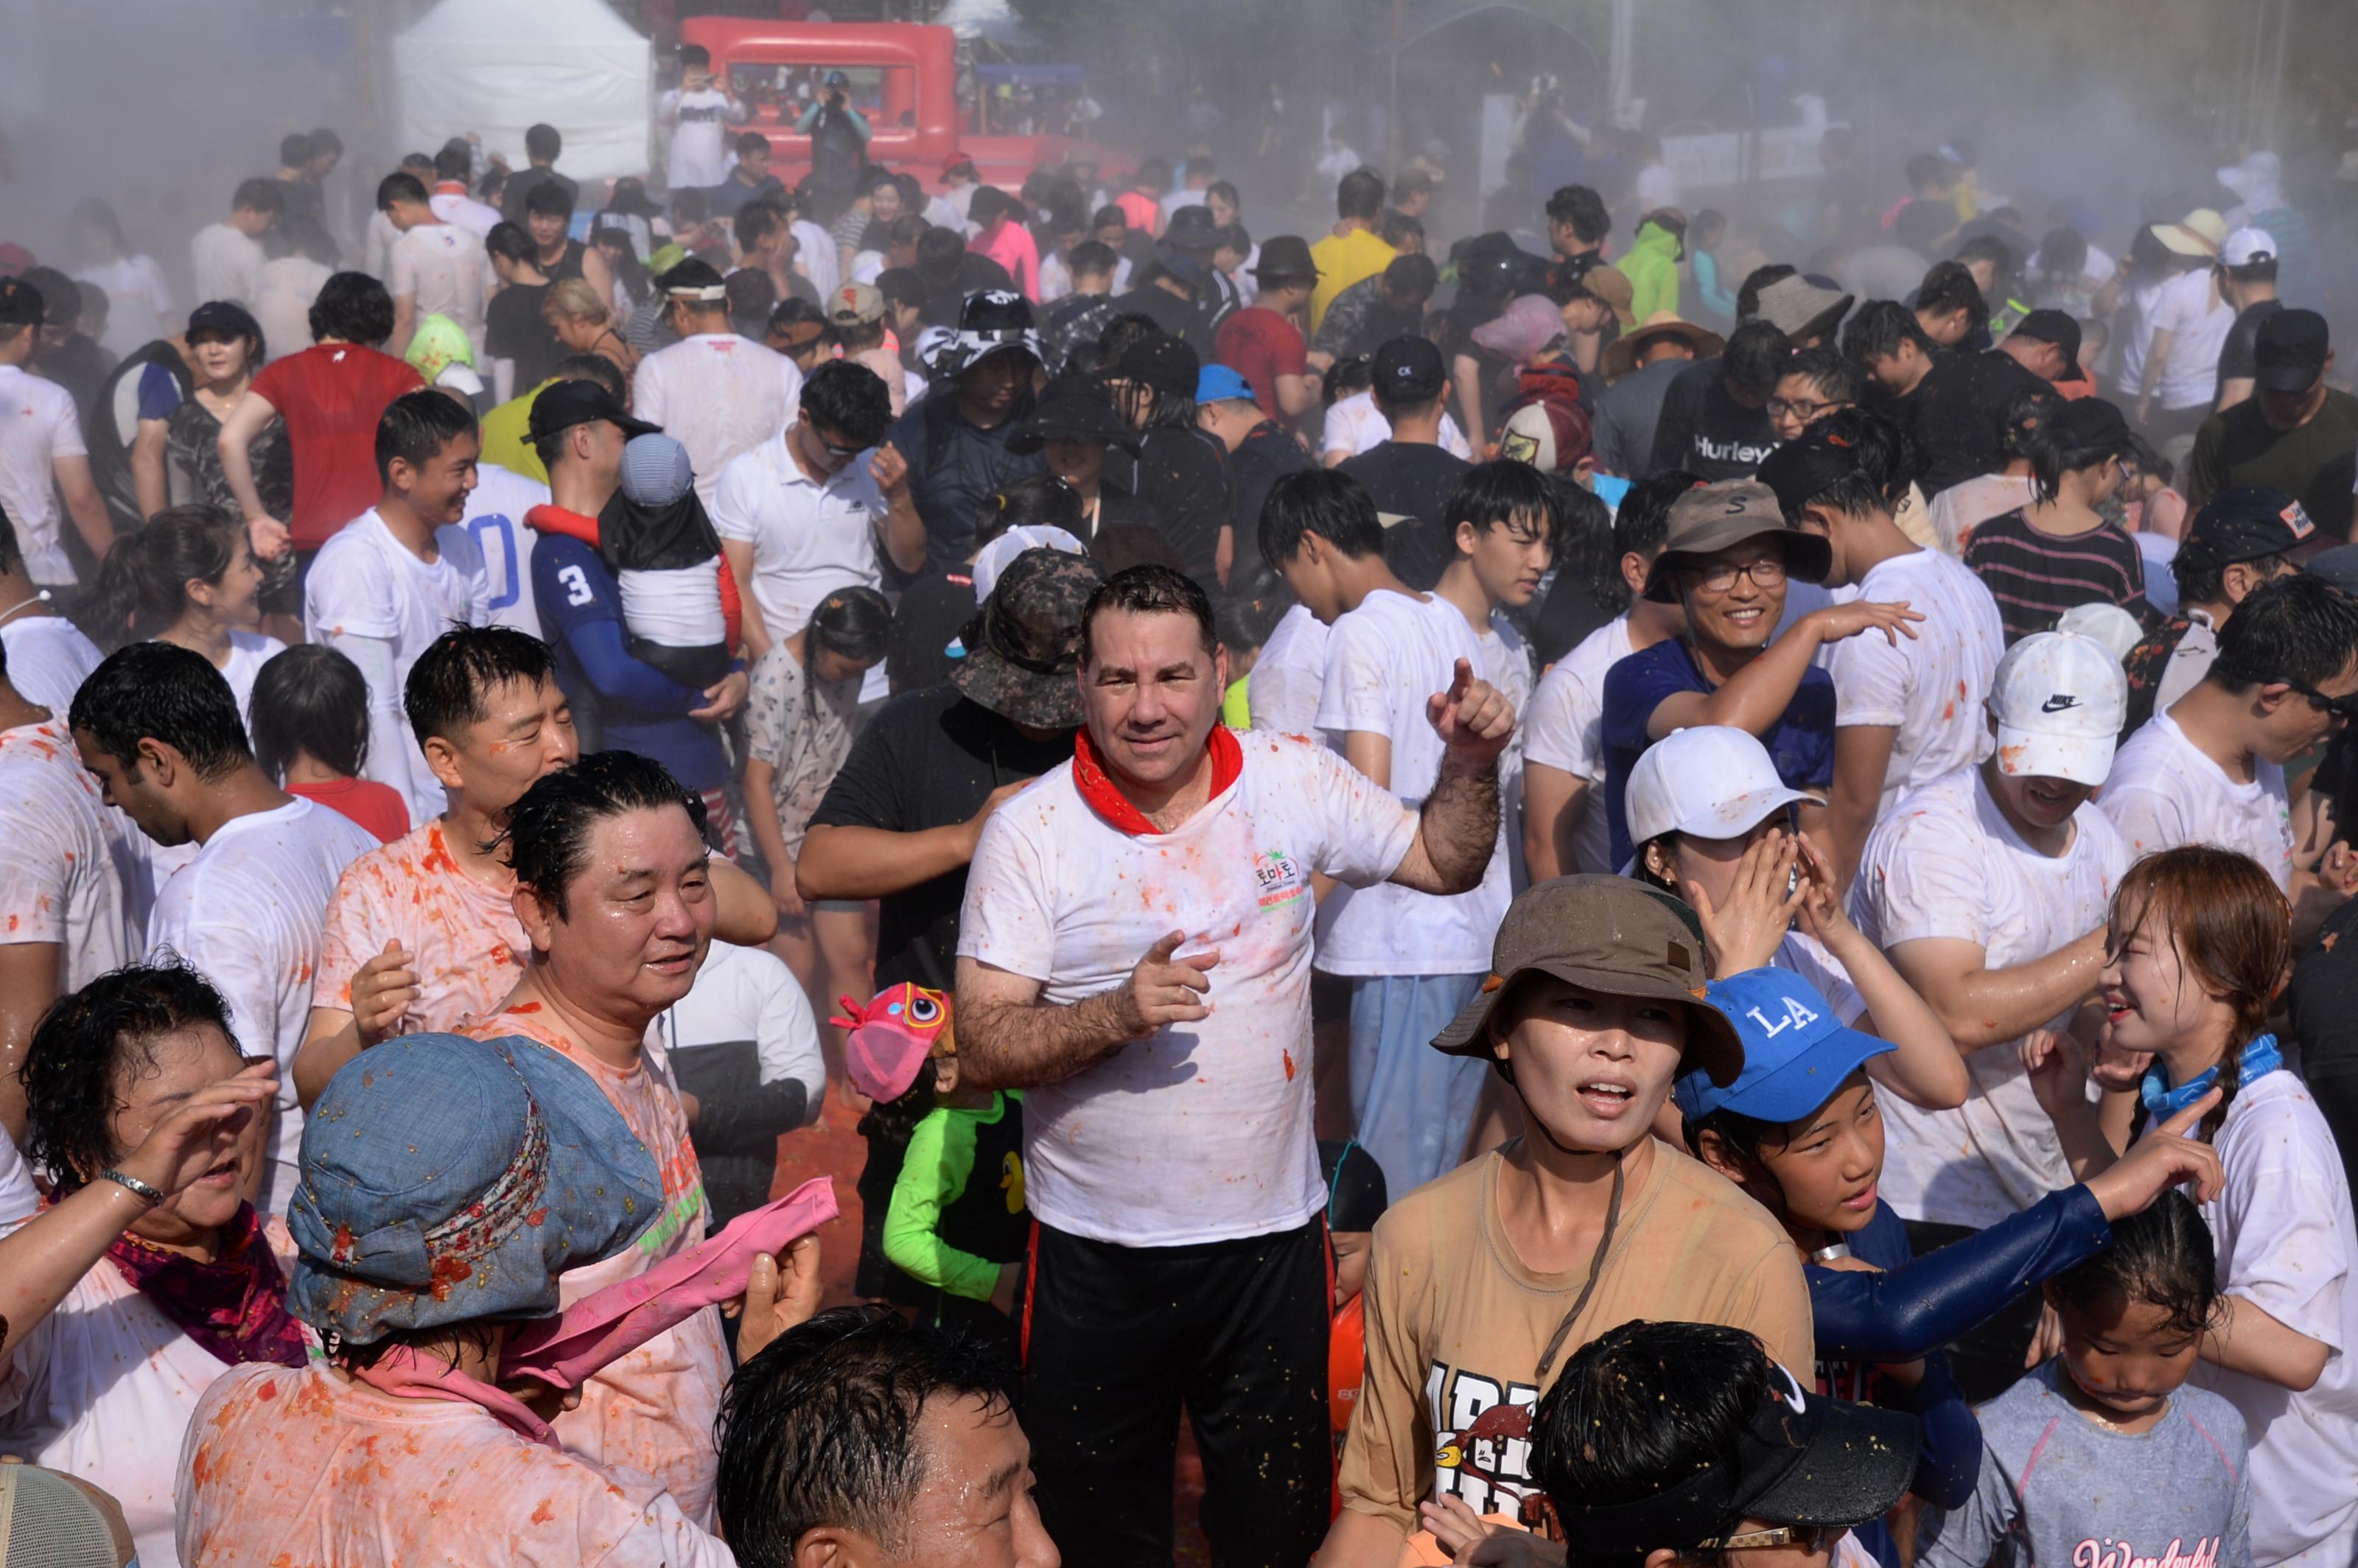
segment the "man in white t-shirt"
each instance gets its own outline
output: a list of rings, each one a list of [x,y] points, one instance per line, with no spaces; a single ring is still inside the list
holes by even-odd
[[[482,557],[461,523],[475,481],[481,438],[466,405],[441,391],[419,388],[389,403],[377,432],[378,470],[385,487],[378,504],[339,531],[316,556],[304,588],[306,638],[325,643],[354,660],[367,682],[370,697],[367,776],[402,792],[414,822],[423,822],[443,811],[445,796],[403,719],[403,691],[410,667],[437,637],[453,626],[484,624],[488,594]]]
[[[34,582],[53,588],[73,588],[79,579],[61,540],[59,497],[91,552],[103,557],[114,541],[113,524],[95,484],[72,395],[64,387],[28,371],[47,316],[43,297],[35,287],[17,277],[0,278],[0,509],[14,525]]]
[[[714,504],[722,470],[735,458],[780,434],[796,416],[803,377],[792,360],[736,334],[730,324],[724,280],[711,265],[691,257],[664,274],[658,284],[665,295],[665,320],[681,340],[642,359],[633,376],[632,403],[633,415],[673,434],[689,452],[698,497],[709,510]]]
[[[309,1014],[313,973],[321,959],[326,910],[344,867],[378,845],[373,834],[335,810],[285,793],[255,763],[230,686],[202,655],[169,643],[134,643],[108,658],[78,694],[73,711],[75,746],[107,793],[157,845],[198,844],[197,853],[159,892],[148,923],[146,949],[152,962],[175,954],[202,973],[227,1002],[236,1044],[249,1056],[271,1055],[279,1063],[281,1084],[259,1192],[246,1195],[266,1213],[284,1214],[295,1189],[303,1119],[290,1069]]]
[[[1325,1197],[1311,1128],[1309,989],[1314,872],[1362,886],[1388,880],[1437,896],[1470,890],[1495,855],[1498,760],[1512,735],[1508,704],[1462,660],[1447,690],[1425,694],[1430,730],[1448,755],[1418,816],[1312,742],[1216,725],[1228,671],[1202,589],[1169,568],[1141,565],[1101,585],[1083,614],[1078,676],[1086,719],[1074,755],[990,816],[976,852],[959,928],[957,995],[960,1058],[968,1083],[1025,1090],[1025,1193],[1038,1226],[1030,1274],[1025,1403],[1047,1528],[1075,1561],[1150,1560],[1170,1554],[1172,1433],[1187,1405],[1212,1478],[1204,1518],[1224,1561],[1306,1562],[1327,1525],[1331,1467],[1322,1391],[1330,1309],[1322,1226]]]
[[[694,44],[680,48],[681,85],[661,94],[656,103],[656,123],[671,130],[666,185],[672,190],[719,186],[728,175],[724,126],[746,123],[752,109],[735,96],[725,72],[714,76],[708,49]]]
[[[1605,807],[1606,760],[1602,736],[1603,692],[1606,671],[1619,659],[1684,633],[1682,606],[1646,599],[1644,586],[1666,538],[1670,504],[1701,481],[1681,470],[1638,481],[1625,495],[1613,522],[1614,546],[1631,597],[1628,611],[1590,633],[1541,678],[1523,719],[1523,844],[1530,880],[1534,882],[1570,873],[1610,873],[1610,834]]]
[[[1479,1065],[1428,1048],[1487,971],[1490,939],[1510,897],[1509,857],[1493,854],[1478,888],[1440,898],[1403,886],[1331,893],[1321,911],[1317,968],[1350,981],[1350,1092],[1360,1141],[1384,1168],[1389,1189],[1403,1194],[1458,1162],[1484,1082]],[[1423,716],[1426,699],[1458,663],[1483,671],[1490,659],[1463,609],[1406,587],[1383,560],[1383,530],[1367,490],[1348,474],[1323,470],[1287,475],[1273,487],[1260,520],[1260,550],[1303,603],[1329,627],[1316,727],[1368,780],[1413,806],[1433,788],[1444,756]]]
[[[799,418],[775,437],[736,458],[721,471],[710,514],[730,569],[749,595],[742,611],[747,655],[758,659],[775,643],[804,630],[813,611],[829,591],[850,584],[882,587],[881,553],[904,574],[921,570],[925,561],[925,533],[899,455],[877,449],[892,418],[890,391],[872,370],[848,361],[830,361],[818,366],[799,388]]]
[[[195,301],[199,304],[218,300],[233,301],[252,309],[260,297],[260,273],[266,258],[258,239],[276,223],[282,207],[279,181],[260,178],[243,180],[233,197],[233,209],[227,219],[199,231],[190,243]]]
[[[2121,747],[2101,796],[2103,807],[2126,840],[2132,858],[2188,843],[2205,843],[2245,853],[2260,864],[2293,902],[2296,935],[2306,938],[2348,894],[2340,879],[2321,880],[2315,866],[2298,866],[2284,764],[2330,736],[2358,707],[2358,603],[2319,577],[2298,574],[2254,588],[2218,634],[2218,652],[2204,677],[2166,711],[2158,712]]]
[[[1996,667],[2005,650],[2003,623],[1993,596],[1978,577],[1953,557],[1913,544],[1897,525],[1893,496],[1905,493],[1900,431],[1874,414],[1844,409],[1818,421],[1769,455],[1758,474],[1774,492],[1790,524],[1827,538],[1832,558],[1825,586],[1855,589],[1862,600],[1906,605],[1920,616],[1903,638],[1855,637],[1833,644],[1827,654],[1836,694],[1834,771],[1827,815],[1837,873],[1846,888],[1870,831],[1904,794],[1980,761],[1989,750],[1987,731],[1974,719],[1987,701]]]
[[[2150,335],[2138,375],[2134,419],[2158,440],[2191,435],[2210,415],[2216,394],[2218,363],[2237,312],[2222,296],[2216,266],[2207,264],[2218,254],[2216,245],[2209,247],[2204,263],[2170,280],[2158,290],[2148,321]],[[2161,226],[2165,232],[2191,233],[2185,224]]]
[[[2131,858],[2119,835],[2089,798],[2109,771],[2125,699],[2125,678],[2106,645],[2069,633],[2044,633],[2022,640],[1999,663],[1988,704],[1996,746],[1989,757],[1908,794],[1868,838],[1851,899],[1854,920],[1929,1004],[1965,1057],[1973,1084],[1963,1108],[1934,1112],[1884,1096],[1887,1151],[1879,1193],[1906,1221],[1921,1251],[2002,1220],[2072,1180],[2052,1123],[2037,1101],[2017,1048],[2027,1034],[2063,1027],[2095,993],[2104,960],[2108,900]],[[1969,1393],[1989,1398],[2019,1375],[2035,1314],[2002,1315],[1962,1342],[1953,1362]]]
[[[379,209],[401,232],[388,252],[386,287],[395,305],[395,326],[384,351],[402,357],[421,320],[438,313],[452,319],[465,333],[480,362],[484,358],[486,305],[497,281],[481,237],[436,216],[422,181],[407,172],[395,172],[381,180],[377,195]]]
[[[502,211],[473,199],[467,187],[473,159],[469,146],[463,139],[452,139],[435,157],[435,180],[428,197],[428,204],[438,221],[482,239],[504,218]]]
[[[0,651],[0,817],[8,836],[7,852],[0,857],[0,1125],[13,1140],[25,1132],[25,1097],[16,1071],[38,1021],[54,1000],[130,960],[138,951],[123,871],[131,857],[118,854],[118,835],[103,804],[102,784],[77,758],[67,711],[29,702],[12,683],[5,651]]]
[[[1247,695],[1250,729],[1306,736],[1314,732],[1324,684],[1328,629],[1307,607],[1297,601],[1289,607],[1267,638],[1248,678]]]

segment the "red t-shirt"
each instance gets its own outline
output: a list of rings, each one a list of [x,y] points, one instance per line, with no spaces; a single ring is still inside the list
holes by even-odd
[[[1234,312],[1221,324],[1215,340],[1215,359],[1242,374],[1253,388],[1257,403],[1266,416],[1291,425],[1277,403],[1276,382],[1280,375],[1302,376],[1306,370],[1306,346],[1300,331],[1283,315],[1255,306]]]
[[[253,389],[276,409],[287,427],[295,470],[294,499],[288,522],[295,546],[313,550],[379,500],[384,490],[374,462],[374,437],[384,409],[395,397],[425,384],[416,370],[403,361],[357,344],[319,344],[268,364],[252,382]]]
[[[381,783],[353,777],[323,784],[292,784],[286,785],[287,792],[336,811],[376,836],[381,843],[390,843],[408,834],[410,825],[406,803],[397,790]]]

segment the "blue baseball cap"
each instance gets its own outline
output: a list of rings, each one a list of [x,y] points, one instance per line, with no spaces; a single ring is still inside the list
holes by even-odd
[[[1255,400],[1255,394],[1249,381],[1234,369],[1224,364],[1211,363],[1201,367],[1194,399],[1198,405],[1225,400]]]
[[[371,1345],[391,1334],[475,1320],[536,1318],[557,1311],[559,1273],[617,1254],[664,1211],[663,1187],[654,1159],[587,1071],[545,1045],[518,1036],[483,1041],[435,1033],[395,1038],[362,1054],[335,1074],[310,1111],[301,1145],[301,1179],[286,1217],[298,1253],[287,1296],[291,1314],[349,1345]]]
[[[1767,966],[1707,984],[1705,1001],[1733,1024],[1743,1050],[1743,1068],[1733,1082],[1719,1087],[1701,1070],[1683,1074],[1673,1086],[1675,1102],[1690,1124],[1723,1108],[1774,1124],[1804,1118],[1825,1103],[1864,1062],[1896,1049],[1892,1044],[1843,1025],[1823,995],[1794,971]]]

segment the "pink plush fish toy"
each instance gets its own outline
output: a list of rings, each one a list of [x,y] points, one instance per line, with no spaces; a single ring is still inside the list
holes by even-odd
[[[847,1016],[831,1016],[828,1022],[848,1031],[845,1067],[855,1088],[873,1101],[884,1102],[897,1099],[910,1088],[924,1063],[931,1057],[956,1054],[950,999],[942,992],[904,982],[886,989],[863,1009],[846,995],[838,999]]]

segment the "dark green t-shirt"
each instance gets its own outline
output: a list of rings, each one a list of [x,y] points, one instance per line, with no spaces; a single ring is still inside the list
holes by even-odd
[[[2263,486],[2284,492],[2299,500],[2319,529],[2336,537],[2347,535],[2353,519],[2353,476],[2358,473],[2358,396],[2329,389],[2324,404],[2309,423],[2291,431],[2279,431],[2267,425],[2257,395],[2208,420],[2200,432],[2190,463],[2186,491],[2190,504],[2197,509],[2223,490],[2243,485]]]

